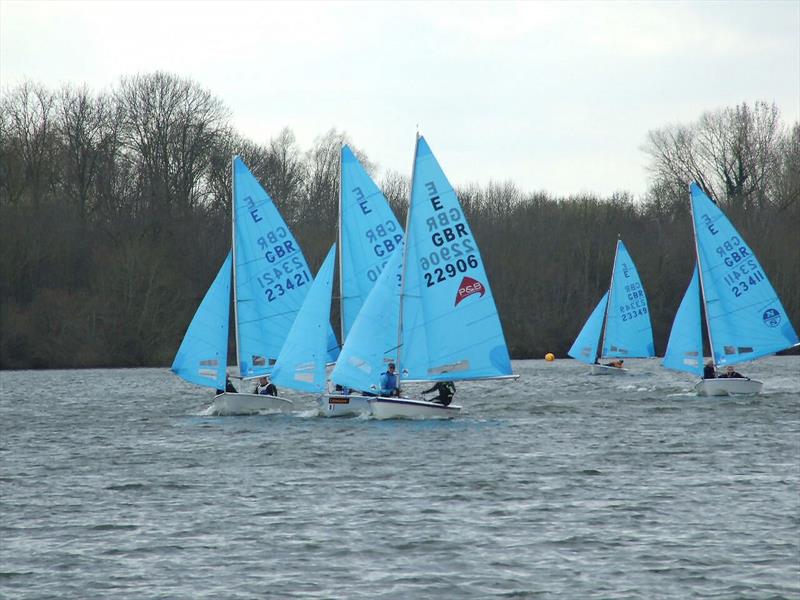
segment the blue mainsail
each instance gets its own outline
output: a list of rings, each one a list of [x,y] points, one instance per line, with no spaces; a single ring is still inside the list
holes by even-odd
[[[312,278],[307,263],[297,242],[269,196],[239,157],[233,157],[234,194],[235,292],[238,329],[237,342],[240,374],[244,377],[254,377],[270,372],[312,282]],[[328,356],[332,362],[338,354],[338,346],[333,330],[329,327],[329,347],[334,349]]]
[[[700,297],[700,291],[697,267],[695,266],[692,277],[676,314],[663,361],[663,365],[667,368],[692,373],[702,377],[703,369],[703,357]]]
[[[171,367],[172,371],[189,382],[218,389],[224,389],[226,378],[232,259],[229,252],[218,273],[199,306],[188,328]]]
[[[734,364],[752,360],[797,345],[798,337],[777,295],[755,255],[718,206],[707,197],[696,183],[691,183],[691,201],[701,285],[704,298],[711,347],[715,364],[720,365]]]
[[[364,302],[390,257],[402,244],[404,236],[402,230],[385,197],[364,169],[348,146],[344,145],[341,150],[340,229],[340,273],[342,336],[345,340]]]
[[[455,192],[423,137],[417,136],[411,195],[406,232],[406,252],[403,281],[401,326],[402,336],[398,367],[402,378],[414,380],[462,380],[508,376],[513,373],[499,317],[478,247]]]
[[[400,288],[403,260],[403,246],[398,251],[393,253],[363,305],[344,343],[341,353],[331,374],[331,381],[355,390],[373,391],[377,389],[380,374],[386,370],[387,362],[396,361],[397,355],[398,328],[400,313]]]
[[[592,364],[596,362],[598,357],[598,348],[600,344],[600,339],[607,306],[609,293],[606,292],[593,310],[567,354],[575,359],[588,364]]]
[[[325,391],[326,373],[326,365],[328,358],[328,334],[336,244],[333,244],[310,288],[275,363],[271,377],[272,381],[278,385],[305,392],[319,393]]]
[[[623,242],[618,239],[613,270],[603,343],[602,356],[626,358],[631,357],[651,357],[655,355],[651,322],[645,292],[635,266]]]

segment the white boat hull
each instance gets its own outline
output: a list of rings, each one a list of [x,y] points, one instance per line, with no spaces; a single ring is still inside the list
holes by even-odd
[[[697,394],[701,396],[753,395],[760,394],[763,387],[763,382],[746,378],[717,378],[715,379],[704,379],[698,382],[694,387]]]
[[[618,375],[627,374],[628,370],[623,367],[613,367],[605,365],[597,364],[591,364],[589,375]]]
[[[461,406],[453,405],[445,406],[439,403],[403,398],[371,397],[369,401],[370,409],[372,416],[377,419],[407,418],[412,419],[439,418],[446,419],[456,417],[461,411]]]
[[[247,415],[274,412],[284,412],[292,410],[293,404],[291,400],[279,397],[247,393],[223,393],[215,397],[209,412],[214,415],[220,416]]]
[[[320,410],[321,416],[328,417],[350,417],[370,413],[370,407],[369,403],[370,397],[354,395],[324,395],[319,398]]]

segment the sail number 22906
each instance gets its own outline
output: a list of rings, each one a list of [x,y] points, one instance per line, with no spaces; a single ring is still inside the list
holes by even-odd
[[[470,254],[464,259],[458,259],[441,267],[435,267],[432,271],[423,273],[427,287],[431,287],[450,278],[454,277],[459,273],[463,273],[470,269],[475,269],[478,265],[478,260],[474,254]]]

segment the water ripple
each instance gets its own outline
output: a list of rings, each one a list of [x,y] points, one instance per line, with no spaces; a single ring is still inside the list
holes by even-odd
[[[624,598],[800,598],[800,358],[769,358],[748,366],[748,374],[767,380],[766,394],[757,398],[699,399],[691,393],[691,378],[661,370],[655,361],[632,361],[628,378],[588,378],[574,361],[516,361],[520,380],[457,385],[465,414],[455,421],[386,421],[319,418],[312,397],[297,395],[295,414],[219,417],[207,414],[209,395],[160,369],[0,373],[0,487],[0,598],[345,598],[349,599]]]

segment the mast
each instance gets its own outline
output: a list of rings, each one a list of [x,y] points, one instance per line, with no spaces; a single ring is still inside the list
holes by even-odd
[[[396,370],[398,381],[398,389],[400,388],[401,376],[402,372],[401,365],[401,354],[403,339],[403,299],[405,294],[406,280],[406,267],[408,250],[410,243],[410,228],[412,208],[413,192],[416,174],[415,170],[420,136],[417,129],[416,135],[414,155],[412,166],[412,175],[409,192],[409,198],[406,222],[405,227],[405,241],[403,251],[403,259],[401,271],[401,280],[399,304],[398,335],[396,359]]]
[[[238,156],[233,156],[231,166],[232,188],[231,204],[232,214],[232,225],[231,229],[232,233],[232,251],[233,297],[234,319],[235,344],[236,348],[236,365],[238,373],[241,377],[239,358],[240,353],[239,348],[238,310],[237,293],[237,280],[236,237],[236,195],[235,191],[236,185],[235,162]]]
[[[343,178],[342,163],[343,143],[340,143],[339,162],[339,175],[340,177],[338,195],[338,249],[337,249],[339,269],[339,302],[340,324],[340,338],[342,346],[344,345],[345,330],[344,313],[344,294],[343,281],[344,277],[342,255],[342,196]]]
[[[605,344],[606,334],[606,328],[608,320],[608,314],[611,302],[616,265],[620,241],[620,237],[618,233],[618,240],[615,249],[615,253],[613,262],[610,282],[608,290],[608,295],[606,304],[606,308],[604,312],[604,319],[602,329],[600,344],[595,353],[595,363],[602,355],[602,350]]]
[[[713,341],[705,296],[704,282],[703,277],[703,271],[701,263],[696,226],[693,195],[691,193],[691,183],[690,186],[690,207],[696,257],[696,263],[699,277],[702,309],[705,319],[711,357],[713,365],[716,369],[716,364]]]

